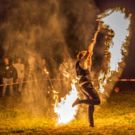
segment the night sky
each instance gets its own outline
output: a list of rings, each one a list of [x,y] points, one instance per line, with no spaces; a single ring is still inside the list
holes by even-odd
[[[135,35],[135,6],[134,2],[135,2],[134,0],[95,0],[97,6],[100,10],[101,12],[109,8],[120,7],[126,8],[129,12],[131,12],[133,16],[132,17],[132,34],[131,41],[129,47],[129,55],[126,63],[126,67],[123,73],[122,77],[125,78],[135,78],[135,44],[134,46],[135,39],[133,35]]]

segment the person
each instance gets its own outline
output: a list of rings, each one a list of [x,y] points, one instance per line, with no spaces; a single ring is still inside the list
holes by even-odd
[[[43,58],[41,60],[41,69],[42,75],[47,77],[49,74],[49,72],[47,68],[46,60]]]
[[[4,97],[6,92],[7,86],[9,86],[10,94],[12,97],[13,93],[13,83],[14,73],[14,69],[12,65],[13,64],[10,64],[9,60],[6,56],[4,59],[4,63],[2,73],[3,87],[2,93],[2,97]]]
[[[75,105],[82,104],[87,104],[89,105],[88,110],[89,122],[91,127],[94,127],[94,120],[93,116],[94,112],[94,107],[95,105],[99,105],[100,104],[100,100],[99,96],[97,92],[94,88],[91,81],[91,77],[90,75],[91,73],[92,59],[94,44],[95,46],[97,36],[100,29],[100,25],[99,25],[97,30],[95,34],[91,44],[90,45],[89,44],[88,51],[84,51],[80,52],[77,56],[77,60],[78,59],[76,63],[76,73],[79,80],[79,85],[81,89],[81,90],[86,97],[86,99],[81,99],[77,98],[77,99],[73,104],[72,106],[74,107]]]
[[[18,75],[16,82],[17,80],[18,86],[18,92],[20,92],[21,93],[24,79],[24,64],[22,62],[21,58],[17,58],[17,62],[12,65],[15,67],[15,68],[17,72],[17,76]]]

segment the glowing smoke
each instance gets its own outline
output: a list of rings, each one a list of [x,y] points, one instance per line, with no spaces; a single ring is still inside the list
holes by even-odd
[[[8,56],[14,59],[16,57],[22,57],[27,65],[28,64],[27,68],[32,67],[33,76],[32,80],[36,80],[36,84],[35,82],[30,83],[26,86],[25,90],[27,94],[24,95],[24,101],[29,100],[34,101],[36,97],[36,104],[40,106],[42,104],[38,102],[42,99],[44,100],[45,96],[43,92],[46,91],[46,86],[43,90],[42,85],[46,83],[43,81],[37,81],[40,75],[39,70],[41,65],[40,62],[42,57],[45,57],[48,67],[51,76],[55,77],[59,76],[60,72],[58,70],[59,65],[64,61],[62,60],[68,56],[70,58],[76,56],[76,51],[86,48],[86,44],[87,45],[94,31],[95,25],[96,27],[95,21],[98,11],[93,1],[94,0],[78,0],[77,2],[72,0],[39,0],[35,1],[31,0],[16,0],[12,1],[8,0],[1,0],[0,3],[1,8],[0,13],[3,11],[3,17],[1,21],[0,29],[0,33],[3,38],[1,41],[1,46],[4,50],[4,55]],[[60,83],[59,82],[53,83],[55,88],[60,92],[64,90],[59,87],[56,86]],[[28,59],[32,57],[34,58],[34,63],[28,62]],[[26,73],[26,79],[30,79],[27,76],[28,74]],[[35,106],[35,102],[33,102],[33,106]],[[92,11],[89,13],[86,11]],[[39,110],[43,108],[42,106]],[[68,91],[69,89],[64,91]]]

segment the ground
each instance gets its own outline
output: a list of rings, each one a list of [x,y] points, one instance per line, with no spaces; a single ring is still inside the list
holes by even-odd
[[[55,118],[51,117],[45,117],[44,115],[40,115],[40,113],[37,113],[37,115],[31,115],[31,112],[26,115],[23,109],[16,109],[16,105],[4,108],[3,106],[12,100],[12,98],[0,99],[0,135],[53,135],[134,135],[135,133],[135,100],[134,96],[135,94],[135,90],[123,90],[118,93],[113,93],[110,97],[107,102],[99,107],[96,108],[95,115],[95,127],[91,129],[88,125],[87,119],[85,114],[87,114],[87,111],[80,114],[75,120],[68,124],[59,126],[56,123],[56,122]]]

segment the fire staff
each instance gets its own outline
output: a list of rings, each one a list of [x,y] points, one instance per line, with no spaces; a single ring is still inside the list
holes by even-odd
[[[89,122],[91,127],[94,127],[94,121],[93,117],[94,111],[94,107],[95,105],[99,105],[100,104],[100,100],[99,96],[97,92],[94,88],[91,81],[91,75],[90,77],[91,71],[92,61],[93,49],[96,42],[96,40],[98,33],[99,33],[101,24],[99,22],[98,28],[91,43],[90,44],[87,51],[83,51],[78,54],[77,57],[76,70],[77,76],[79,79],[79,85],[81,88],[81,90],[86,97],[86,99],[81,99],[77,98],[77,99],[73,104],[73,108],[75,105],[82,104],[88,104],[89,108],[88,106],[88,110]]]

